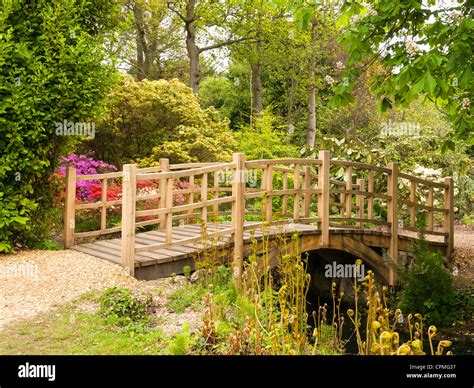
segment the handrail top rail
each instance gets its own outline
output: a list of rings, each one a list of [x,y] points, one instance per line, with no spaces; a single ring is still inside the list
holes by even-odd
[[[80,181],[89,180],[96,180],[111,179],[118,178],[123,176],[123,171],[117,171],[119,172],[104,173],[98,174],[80,175],[76,175],[76,180]]]
[[[136,180],[148,180],[163,179],[178,178],[193,175],[199,175],[203,174],[217,171],[228,168],[235,168],[235,163],[222,163],[220,164],[215,164],[208,166],[189,169],[177,171],[166,172],[150,173],[140,173],[136,174]]]
[[[235,168],[235,164],[231,162],[199,162],[197,163],[181,163],[169,165],[169,170],[180,170],[178,171],[161,171],[161,166],[147,167],[137,169],[137,180],[146,180],[176,178],[184,177],[192,175],[198,175],[218,171],[225,168]],[[286,164],[317,165],[322,165],[322,160],[318,159],[294,158],[280,158],[278,159],[266,159],[250,160],[245,162],[245,168],[259,168],[271,165]],[[331,159],[330,162],[333,165],[348,166],[363,169],[381,172],[390,175],[392,171],[390,168],[364,163],[345,160]],[[446,189],[449,187],[446,183],[433,181],[408,174],[400,171],[397,175],[401,178],[416,182],[428,186]],[[123,171],[106,173],[82,175],[76,175],[76,180],[81,181],[111,179],[123,177]],[[290,172],[290,170],[284,171],[284,167],[279,167],[275,166],[277,170],[284,172]]]
[[[318,164],[318,165],[322,164],[322,160],[318,159],[294,158],[281,158],[277,159],[266,159],[250,160],[245,162],[245,167],[259,167],[268,165],[283,164],[302,164],[307,165]]]
[[[389,174],[391,174],[392,170],[390,168],[386,167],[379,166],[366,163],[357,162],[345,160],[331,159],[331,164],[335,165],[348,166],[355,167],[355,168],[371,170],[377,171]]]
[[[440,182],[432,181],[422,178],[411,175],[406,173],[400,172],[399,171],[399,176],[400,178],[410,180],[424,185],[429,186],[437,187],[446,189],[448,186],[447,184]]]

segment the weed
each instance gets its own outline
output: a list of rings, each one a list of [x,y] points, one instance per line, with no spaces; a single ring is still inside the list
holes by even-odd
[[[153,303],[152,297],[148,296],[144,298],[137,298],[132,296],[131,290],[124,288],[117,288],[116,287],[107,289],[101,299],[100,313],[108,322],[116,324],[120,326],[125,326],[132,323],[140,321],[146,318],[152,307]]]

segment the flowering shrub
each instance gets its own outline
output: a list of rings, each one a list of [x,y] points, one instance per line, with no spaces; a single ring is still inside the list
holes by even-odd
[[[108,184],[107,189],[107,201],[117,200],[121,198],[122,194],[122,185],[114,181],[112,184]],[[86,199],[87,201],[92,202],[96,202],[101,200],[102,191],[102,187],[100,183],[95,183],[90,185],[89,190],[90,190],[89,194]]]
[[[89,156],[85,155],[78,155],[73,153],[68,156],[62,157],[60,160],[60,166],[59,170],[61,175],[65,177],[67,167],[75,167],[77,175],[88,175],[105,173],[113,171],[117,171],[117,168],[113,165],[100,160],[96,160]],[[100,185],[99,180],[91,180],[89,181],[77,181],[77,194],[79,199],[84,200],[88,199],[94,185]]]
[[[54,203],[55,207],[60,207],[64,202],[65,186],[65,176],[67,167],[72,167],[76,168],[77,175],[89,175],[105,173],[118,170],[115,166],[100,160],[96,160],[89,156],[83,155],[72,154],[60,159],[61,165],[58,172],[52,175],[50,179],[54,194]],[[91,180],[87,181],[77,181],[77,202],[93,203],[100,201],[102,196],[102,186],[100,180]],[[100,217],[99,212],[88,209],[76,212],[78,229],[91,230],[98,228]],[[159,194],[158,183],[156,180],[139,180],[137,183],[137,198]],[[109,179],[107,187],[107,201],[112,201],[121,199],[122,195],[122,184],[121,179]],[[137,202],[137,210],[149,210],[159,208],[159,198],[148,198]],[[112,221],[120,222],[121,213],[120,206],[109,206],[107,215],[112,216]],[[173,201],[174,205],[181,205],[186,204],[187,194],[177,192],[173,197]],[[191,184],[187,181],[175,181],[175,187],[178,191],[191,189]],[[144,221],[154,219],[157,216],[147,216],[140,219]],[[194,188],[198,189],[199,185],[194,185]]]

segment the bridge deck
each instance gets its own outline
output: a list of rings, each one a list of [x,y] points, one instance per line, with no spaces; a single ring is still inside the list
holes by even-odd
[[[192,257],[200,251],[205,249],[204,241],[203,243],[196,243],[182,244],[164,249],[159,249],[159,252],[147,252],[137,253],[135,257],[135,268],[171,262]],[[94,242],[74,245],[72,249],[114,262],[120,264],[121,262],[121,238],[116,238],[107,240],[99,240]],[[278,233],[290,233],[297,230],[300,235],[309,232],[314,233],[318,233],[318,227],[304,224],[284,224],[284,225],[268,227],[264,232],[269,235],[274,235]],[[201,236],[201,225],[197,224],[175,226],[172,230],[172,241],[177,242],[185,238],[196,237]],[[165,242],[165,232],[160,230],[140,233],[135,235],[136,247],[140,247]],[[228,229],[231,222],[224,222],[222,223],[207,223],[207,229],[208,233],[219,231],[219,229]],[[222,246],[230,243],[230,235],[224,233],[220,239],[214,239],[207,242],[208,248],[211,243],[214,246]],[[261,237],[263,234],[262,230],[257,228],[250,232],[244,232],[244,243],[250,243],[252,236]],[[250,226],[253,222],[246,222],[245,225]]]
[[[136,253],[135,268],[137,268],[181,261],[185,264],[175,265],[179,270],[191,259],[206,248],[227,246],[231,244],[231,236],[225,233],[218,239],[210,239],[206,242],[182,244],[178,242],[186,238],[201,236],[202,230],[201,225],[197,224],[177,226],[172,228],[172,241],[178,245],[152,252]],[[98,240],[93,242],[75,245],[71,248],[121,265],[121,237],[107,240]],[[250,245],[252,236],[258,239],[264,235],[269,236],[284,233],[290,233],[297,231],[299,236],[310,234],[316,235],[322,233],[319,228],[313,225],[292,223],[266,227],[265,232],[258,228],[244,232],[244,245]],[[390,233],[382,228],[377,230],[360,230],[352,228],[330,228],[330,234],[359,235],[366,240],[368,236],[389,237]],[[165,232],[158,230],[139,233],[135,236],[136,248],[165,242]],[[229,228],[230,222],[208,223],[206,231],[210,234],[219,230]],[[405,241],[411,245],[411,240],[416,239],[416,235],[412,232],[407,231],[404,235],[400,234],[401,241]],[[442,248],[447,245],[438,239],[428,238],[429,245],[435,248]],[[245,226],[251,226],[252,222],[246,221]]]

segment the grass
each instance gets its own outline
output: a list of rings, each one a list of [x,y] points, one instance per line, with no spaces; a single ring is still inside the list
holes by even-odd
[[[204,288],[198,285],[193,285],[189,284],[171,294],[167,303],[166,306],[168,308],[173,312],[178,313],[184,313],[187,308],[190,308],[195,311],[199,311],[202,310],[202,300],[204,296],[205,292]]]
[[[161,329],[148,329],[143,332],[127,331],[107,324],[97,313],[79,313],[68,307],[59,312],[44,315],[32,321],[23,322],[4,331],[0,339],[0,354],[15,355],[44,355],[48,354],[61,355],[89,355],[160,354],[167,348]]]
[[[72,303],[50,312],[42,314],[32,319],[20,322],[6,328],[0,337],[0,355],[7,355],[125,355],[147,355],[166,354],[169,343],[173,338],[164,337],[161,327],[154,327],[153,319],[145,324],[141,322],[122,327],[108,323],[97,311],[99,296],[89,293],[82,296]],[[87,311],[83,311],[84,305],[88,306]]]

